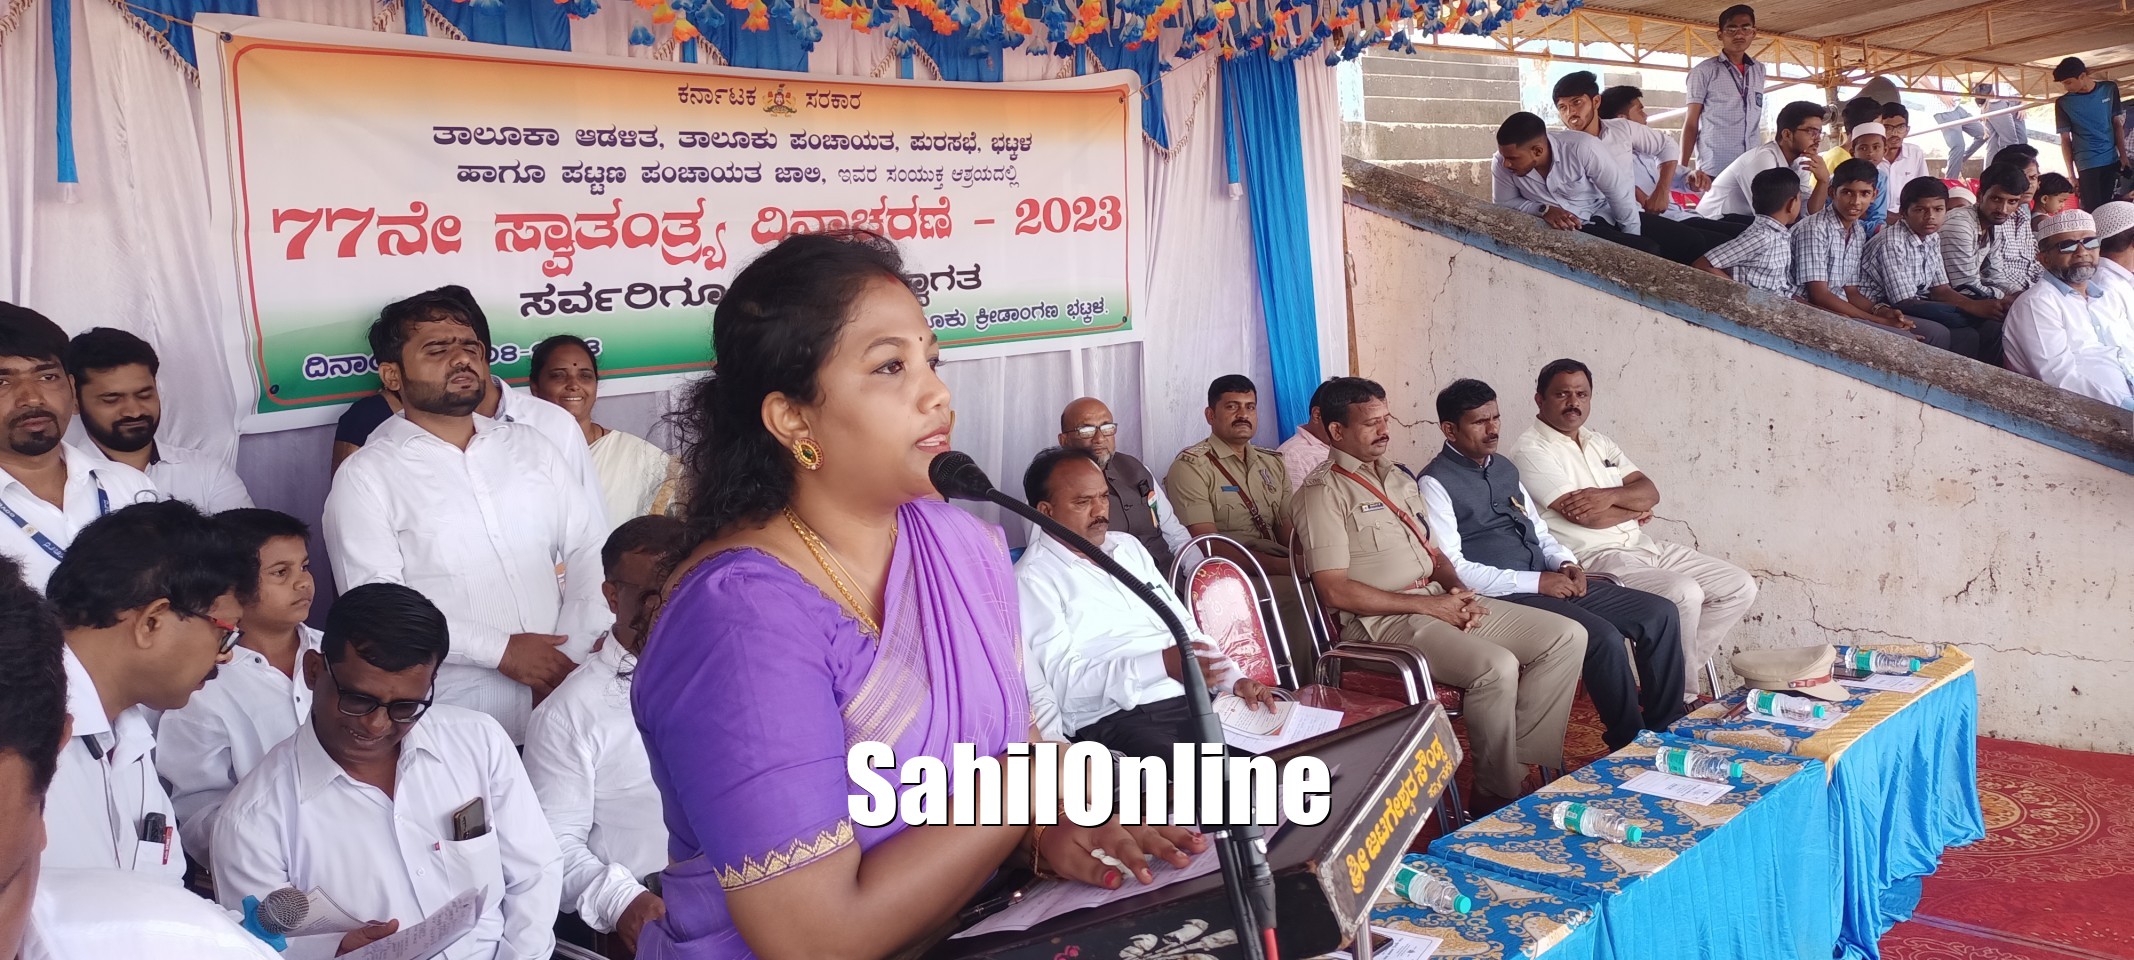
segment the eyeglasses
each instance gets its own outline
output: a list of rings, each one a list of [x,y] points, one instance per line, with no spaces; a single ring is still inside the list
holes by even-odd
[[[1758,28],[1755,24],[1743,25],[1736,25],[1723,26],[1720,30],[1721,33],[1738,35],[1743,34],[1752,34],[1756,32]]]
[[[2074,254],[2078,249],[2097,250],[2101,244],[2100,238],[2092,237],[2087,239],[2074,239],[2051,244],[2041,244],[2043,249],[2062,254]]]
[[[205,613],[198,614],[176,611],[182,617],[207,620],[223,634],[218,641],[218,657],[228,654],[237,644],[242,635],[240,626]]]
[[[367,694],[349,691],[343,687],[333,673],[331,662],[325,664],[325,672],[336,688],[338,711],[345,716],[360,718],[368,716],[382,707],[393,722],[402,724],[413,723],[432,705],[432,699],[383,701]],[[434,698],[434,680],[430,696]]]
[[[1076,428],[1073,432],[1075,436],[1083,440],[1093,439],[1100,434],[1104,436],[1112,436],[1116,434],[1118,426],[1114,421],[1095,425],[1084,425]]]

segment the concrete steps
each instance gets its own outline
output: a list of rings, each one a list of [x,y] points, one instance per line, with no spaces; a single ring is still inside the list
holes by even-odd
[[[1490,164],[1487,160],[1433,160],[1429,161],[1395,161],[1382,164],[1385,168],[1488,202],[1492,195]]]
[[[1521,97],[1517,79],[1488,79],[1409,75],[1373,74],[1367,70],[1363,77],[1364,95],[1370,97],[1430,98],[1439,99],[1501,100],[1512,104],[1515,111]]]
[[[1467,57],[1431,57],[1394,54],[1365,55],[1361,60],[1365,76],[1420,76],[1508,81],[1516,82],[1519,77],[1516,63]]]
[[[1494,126],[1519,108],[1517,102],[1497,99],[1479,99],[1384,97],[1366,96],[1363,113],[1368,122],[1487,125]]]
[[[1344,146],[1359,151],[1353,155],[1395,160],[1487,159],[1497,148],[1495,134],[1500,121],[1483,124],[1365,122],[1345,125]]]

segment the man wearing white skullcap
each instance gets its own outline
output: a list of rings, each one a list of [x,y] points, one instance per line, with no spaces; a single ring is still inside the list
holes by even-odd
[[[2004,332],[2007,368],[2058,387],[2128,409],[2134,409],[2134,369],[2129,369],[2123,352],[2105,338],[2110,308],[2096,288],[2099,240],[2096,222],[2090,213],[2074,209],[2047,217],[2038,228],[2038,258],[2045,276],[2018,297],[2008,311]]]
[[[2134,363],[2134,202],[2112,201],[2099,206],[2093,213],[2100,242],[2100,258],[2097,276],[2092,282],[2103,294],[2106,307],[2104,333],[2106,342],[2120,351],[2122,365]]]

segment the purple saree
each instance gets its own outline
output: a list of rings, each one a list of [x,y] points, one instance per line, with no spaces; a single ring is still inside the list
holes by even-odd
[[[875,740],[892,744],[898,761],[921,754],[950,759],[952,743],[973,742],[984,757],[1028,738],[1028,702],[1021,673],[1015,585],[1005,548],[995,529],[945,502],[927,500],[901,507],[880,639],[868,635],[834,602],[785,564],[756,549],[737,549],[711,556],[685,575],[662,608],[633,680],[633,707],[663,801],[673,863],[662,875],[666,918],[644,928],[638,955],[649,960],[724,960],[754,956],[727,913],[724,893],[796,869],[854,843],[867,850],[904,828],[900,821],[881,828],[854,827],[847,815],[848,794],[858,793],[844,773],[849,745]]]

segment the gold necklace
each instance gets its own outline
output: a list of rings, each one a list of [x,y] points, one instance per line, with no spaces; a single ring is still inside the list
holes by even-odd
[[[863,607],[864,590],[822,539],[788,506],[782,513],[842,598],[845,604],[855,615],[867,633],[879,637],[880,629],[873,604],[867,601]]]

